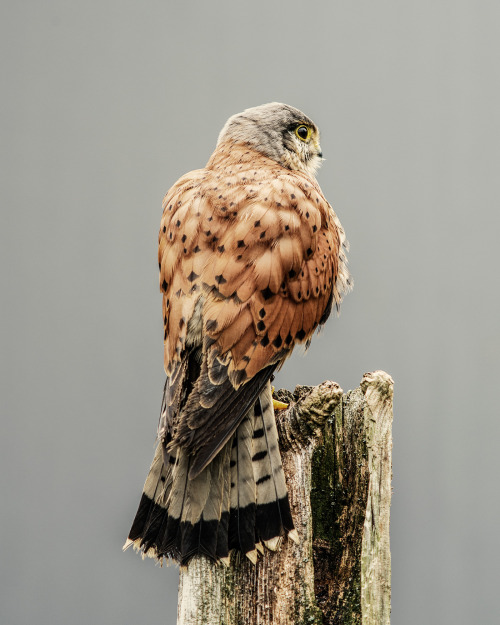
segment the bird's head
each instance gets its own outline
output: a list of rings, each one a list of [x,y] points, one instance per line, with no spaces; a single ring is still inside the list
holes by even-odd
[[[243,142],[289,169],[303,172],[314,176],[322,161],[322,155],[319,139],[319,131],[314,122],[298,109],[282,103],[270,103],[248,109],[229,118],[221,132],[218,139],[218,145],[226,141]]]

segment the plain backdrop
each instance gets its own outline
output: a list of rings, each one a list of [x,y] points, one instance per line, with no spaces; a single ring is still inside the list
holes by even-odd
[[[496,0],[214,1],[3,1],[1,9],[1,202],[0,255],[2,311],[1,348],[0,525],[1,529],[0,618],[1,625],[175,624],[177,568],[160,568],[122,549],[152,456],[163,385],[161,308],[156,259],[162,196],[181,174],[206,164],[225,119],[247,107],[278,100],[301,108],[319,124],[326,160],[317,178],[343,223],[351,245],[349,260],[356,287],[305,356],[298,351],[279,376],[277,387],[336,380],[346,390],[357,386],[364,372],[383,368],[395,379],[392,545],[392,621],[394,625],[498,623],[499,547],[499,352],[500,6]]]

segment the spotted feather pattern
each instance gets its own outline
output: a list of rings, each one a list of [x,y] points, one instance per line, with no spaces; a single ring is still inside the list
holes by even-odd
[[[287,169],[244,143],[229,141],[220,143],[205,168],[183,176],[165,196],[159,238],[160,288],[163,294],[164,362],[167,378],[158,434],[159,444],[127,544],[155,558],[170,557],[184,564],[197,552],[216,560],[226,560],[230,549],[239,549],[254,562],[263,544],[274,550],[282,536],[294,532],[279,450],[269,380],[297,343],[308,343],[315,329],[325,322],[334,304],[337,308],[350,283],[345,256],[345,234],[333,210],[324,197],[315,179],[304,173]]]
[[[333,210],[324,197],[316,181],[303,173],[284,169],[279,164],[244,145],[228,143],[219,146],[204,170],[195,171],[181,178],[165,198],[159,241],[160,286],[164,294],[163,301],[165,336],[165,369],[169,375],[178,363],[186,342],[187,322],[200,295],[204,298],[203,314],[204,332],[215,341],[215,347],[228,363],[228,374],[235,387],[255,375],[257,371],[281,358],[283,350],[289,353],[295,344],[307,342],[322,320],[330,299],[338,306],[350,283],[344,252],[346,245],[344,232]]]

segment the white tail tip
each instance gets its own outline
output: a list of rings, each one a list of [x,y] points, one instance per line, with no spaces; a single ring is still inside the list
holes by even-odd
[[[122,551],[126,551],[128,548],[134,544],[134,541],[130,540],[132,539],[127,539],[127,540],[123,546],[122,549]]]
[[[297,531],[295,528],[288,533],[288,538],[290,539],[297,544],[301,543],[300,542],[299,536]]]
[[[250,551],[245,554],[248,559],[255,565],[257,563],[258,553],[256,549]]]
[[[281,542],[281,537],[278,536],[266,541],[264,541],[265,546],[270,550],[272,551],[276,551],[279,547]]]

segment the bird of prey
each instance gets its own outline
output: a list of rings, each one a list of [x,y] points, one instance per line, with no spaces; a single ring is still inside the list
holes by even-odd
[[[294,528],[280,456],[270,380],[298,343],[309,344],[313,332],[326,321],[334,305],[338,307],[350,284],[345,255],[347,246],[342,226],[314,177],[322,158],[318,127],[304,113],[286,104],[272,103],[251,108],[230,118],[221,131],[216,147],[205,168],[183,175],[165,196],[159,238],[160,287],[163,294],[164,364],[167,376],[158,431],[158,445],[125,548],[131,545],[144,554],[162,561],[165,556],[185,566],[194,555],[203,554],[214,561],[227,562],[231,549],[239,550],[255,563],[264,546],[275,551],[283,537],[300,540]]]

